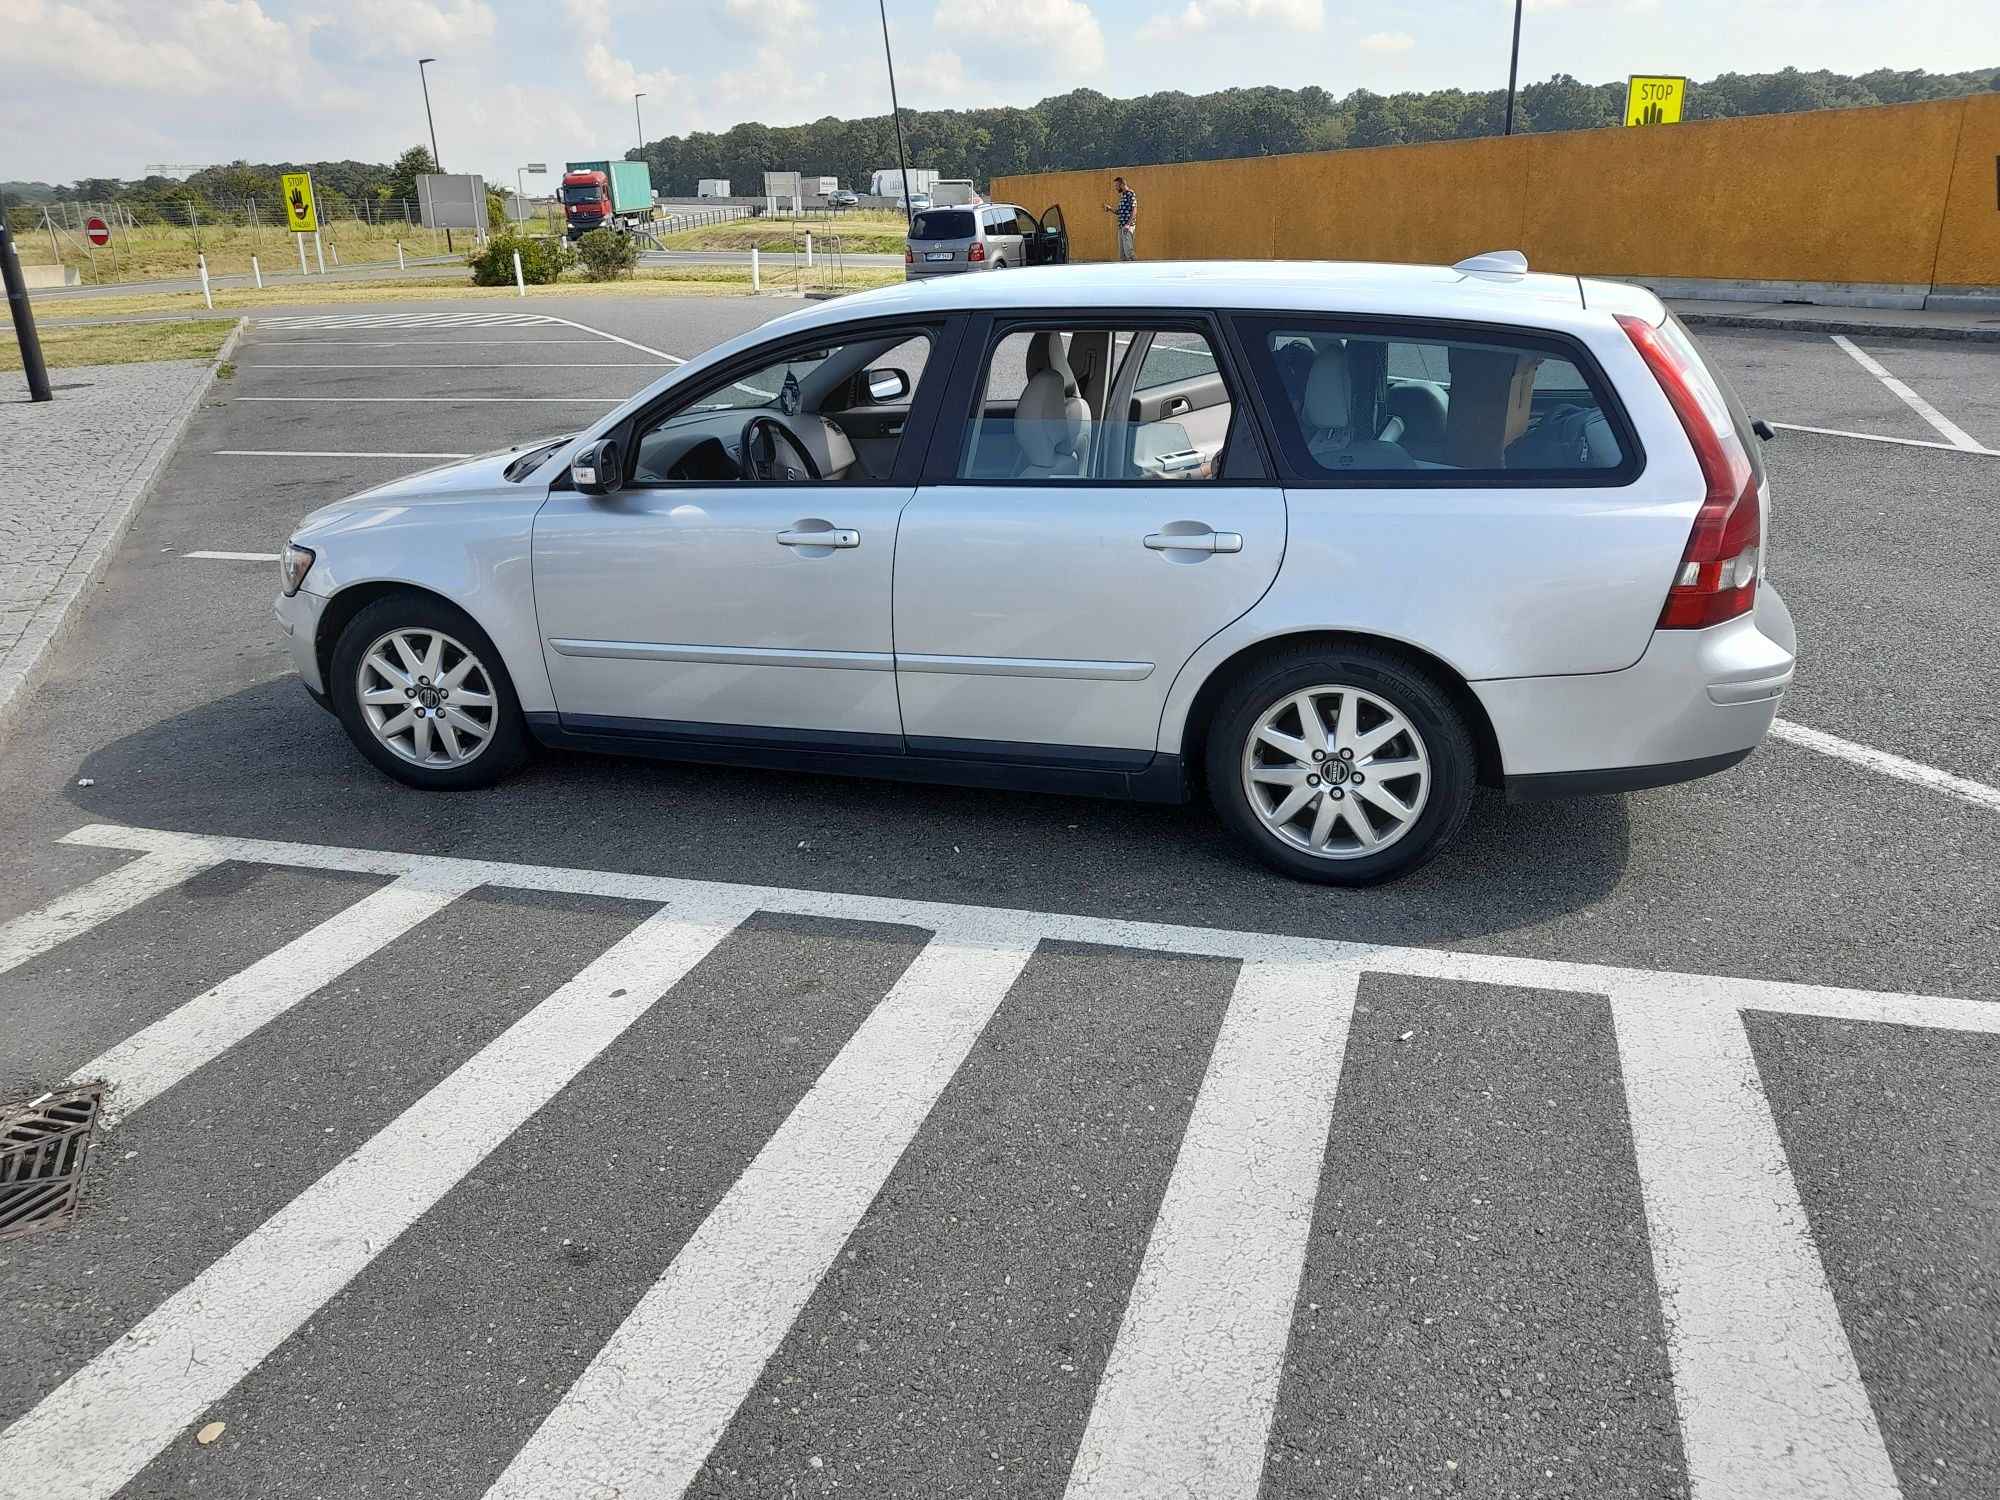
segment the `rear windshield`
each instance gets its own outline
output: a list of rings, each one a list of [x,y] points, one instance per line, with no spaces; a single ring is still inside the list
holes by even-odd
[[[968,239],[975,237],[975,214],[966,210],[931,210],[917,213],[912,222],[908,237],[913,240],[935,240]]]

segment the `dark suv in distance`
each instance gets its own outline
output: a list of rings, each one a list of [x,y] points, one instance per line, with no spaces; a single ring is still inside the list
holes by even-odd
[[[913,215],[906,243],[906,280],[946,274],[1065,263],[1070,255],[1061,207],[1052,205],[1039,218],[1018,205],[996,203],[923,209]]]

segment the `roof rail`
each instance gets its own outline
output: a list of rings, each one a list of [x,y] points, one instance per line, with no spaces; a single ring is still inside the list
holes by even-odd
[[[1476,276],[1504,280],[1519,280],[1528,273],[1528,260],[1519,250],[1496,250],[1475,255],[1455,263],[1452,269],[1469,276]]]

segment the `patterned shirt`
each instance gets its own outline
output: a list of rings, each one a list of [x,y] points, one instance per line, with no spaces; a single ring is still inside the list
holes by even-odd
[[[1116,212],[1117,224],[1122,228],[1133,228],[1136,211],[1136,193],[1129,187],[1120,192]]]

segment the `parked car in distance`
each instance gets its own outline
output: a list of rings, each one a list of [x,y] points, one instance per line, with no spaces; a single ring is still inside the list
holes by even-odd
[[[852,190],[838,189],[828,196],[828,203],[835,208],[854,207],[859,203],[859,195]]]
[[[914,212],[922,211],[931,207],[932,203],[928,194],[920,192],[909,194],[907,199],[901,195],[897,195],[894,206],[898,209]]]
[[[1060,206],[1052,206],[1039,217],[1014,204],[983,204],[974,206],[934,207],[913,216],[906,238],[905,273],[908,280],[972,271],[1004,270],[1013,267],[1063,264],[1068,261],[1069,247]]]
[[[793,312],[696,357],[571,436],[410,475],[314,511],[284,547],[277,615],[304,683],[376,767],[415,788],[490,786],[539,745],[766,767],[785,779],[813,770],[1178,802],[1203,785],[1221,820],[1262,862],[1308,881],[1366,885],[1417,869],[1460,831],[1478,783],[1534,798],[1662,785],[1722,771],[1759,745],[1794,674],[1794,626],[1764,567],[1771,501],[1752,422],[1697,343],[1651,292],[1626,284],[1533,273],[1504,251],[1444,267],[1261,263],[1106,265],[886,288]]]

